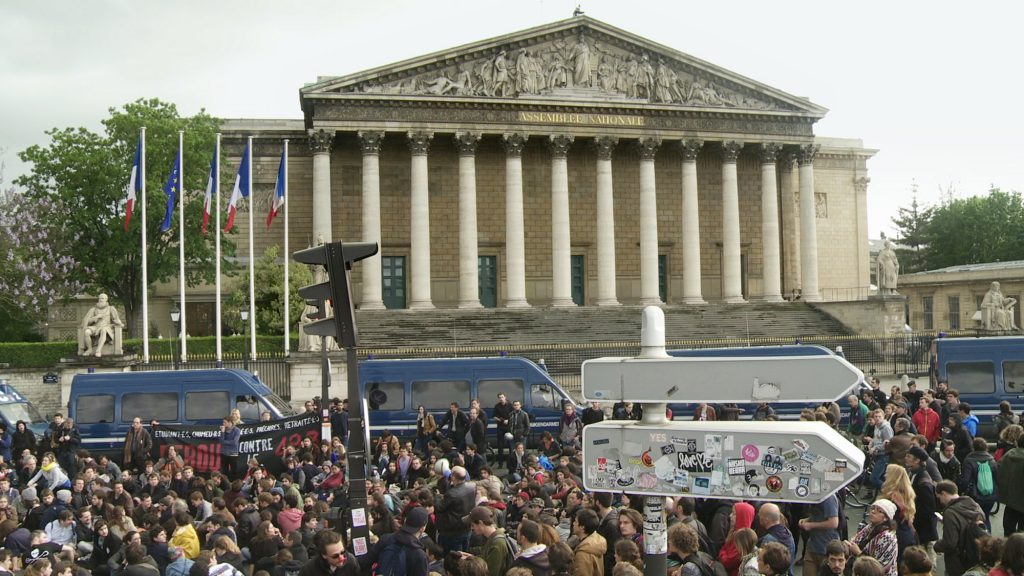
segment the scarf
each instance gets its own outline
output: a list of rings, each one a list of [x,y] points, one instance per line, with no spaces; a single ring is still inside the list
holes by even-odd
[[[45,472],[49,472],[54,469],[57,465],[57,463],[55,462],[51,462],[48,464],[46,464],[42,466],[42,470]]]

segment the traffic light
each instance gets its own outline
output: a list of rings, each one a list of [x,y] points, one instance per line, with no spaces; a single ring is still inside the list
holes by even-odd
[[[345,243],[338,241],[295,252],[293,257],[296,262],[306,264],[323,266],[327,271],[328,281],[300,288],[298,294],[311,304],[318,307],[318,312],[309,316],[318,320],[304,327],[306,334],[333,337],[343,348],[355,348],[357,344],[357,333],[349,277],[349,272],[353,263],[376,254],[378,250],[378,243]],[[333,305],[334,317],[327,317],[325,301]]]

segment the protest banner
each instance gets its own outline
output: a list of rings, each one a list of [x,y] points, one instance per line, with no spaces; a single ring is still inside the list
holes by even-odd
[[[255,456],[272,474],[279,475],[285,468],[282,457],[288,447],[299,447],[303,439],[310,438],[318,450],[320,439],[320,417],[315,414],[304,414],[280,420],[239,425],[241,432],[239,458],[240,466]],[[159,424],[153,427],[154,461],[164,456],[169,446],[174,446],[184,460],[186,466],[191,466],[199,475],[220,469],[220,426],[191,426],[168,424]]]

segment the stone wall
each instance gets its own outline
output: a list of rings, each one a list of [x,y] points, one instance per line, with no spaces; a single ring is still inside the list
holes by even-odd
[[[903,333],[906,299],[898,296],[883,299],[875,298],[865,301],[831,302],[813,303],[814,307],[834,317],[859,335],[866,336],[877,336]]]

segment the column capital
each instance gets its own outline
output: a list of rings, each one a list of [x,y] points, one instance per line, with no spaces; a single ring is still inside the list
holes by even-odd
[[[599,136],[594,139],[592,145],[597,154],[598,159],[603,160],[610,160],[614,149],[618,142],[618,138],[611,136]]]
[[[637,146],[642,160],[654,160],[658,148],[660,147],[661,139],[657,137],[642,137],[637,142]]]
[[[796,163],[796,155],[795,150],[786,147],[780,152],[779,156],[780,166],[783,171],[791,171]]]
[[[865,176],[854,178],[854,183],[855,191],[859,194],[865,194],[871,179]]]
[[[421,131],[411,131],[407,133],[408,140],[408,144],[410,151],[414,156],[419,155],[427,155],[429,151],[433,136],[433,132]]]
[[[570,147],[574,140],[574,136],[570,134],[552,134],[549,138],[548,145],[553,157],[556,158],[566,158]]]
[[[385,135],[384,131],[358,131],[357,133],[363,155],[378,155]]]
[[[721,144],[720,152],[723,163],[736,163],[738,157],[744,146],[743,142],[732,140],[728,141],[723,141]]]
[[[515,157],[521,156],[524,147],[529,137],[525,132],[511,132],[503,134],[503,144],[507,155]]]
[[[808,145],[804,145],[799,147],[796,155],[798,162],[801,166],[813,164],[814,159],[820,148],[820,146],[815,144],[810,144]]]
[[[332,149],[335,133],[333,130],[316,129],[311,129],[307,131],[310,149],[313,154],[330,154]]]
[[[474,156],[477,148],[482,136],[480,132],[457,132],[454,136],[454,140],[460,156]]]
[[[680,141],[680,146],[679,150],[683,161],[696,161],[698,155],[704,144],[703,140],[697,139],[685,139]]]
[[[782,148],[780,144],[772,142],[768,142],[760,144],[758,152],[759,158],[762,164],[775,164],[780,155]]]

